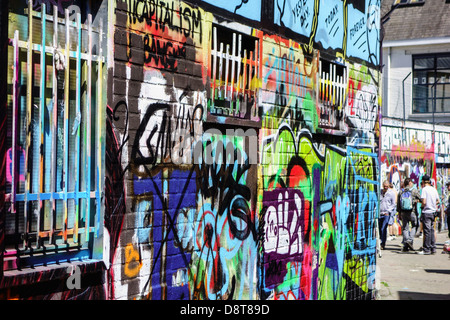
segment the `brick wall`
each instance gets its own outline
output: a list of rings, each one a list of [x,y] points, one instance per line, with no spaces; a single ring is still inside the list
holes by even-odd
[[[366,17],[377,17],[377,7],[365,2],[321,6],[321,10],[314,9],[315,1],[284,1],[284,11],[272,1],[249,0],[235,6],[229,1],[118,0],[108,3],[106,97],[104,169],[103,259],[107,270],[98,265],[93,271],[105,276],[93,284],[89,298],[108,299],[252,299],[373,299],[376,293],[375,286],[376,253],[375,224],[378,210],[380,110],[378,59],[379,46],[378,21],[366,21]]]
[[[135,1],[118,1],[115,12],[113,85],[112,124],[121,154],[117,163],[124,174],[120,190],[127,198],[123,213],[123,223],[113,263],[115,298],[184,299],[369,299],[374,297],[375,252],[374,223],[377,212],[379,111],[378,71],[357,59],[352,62],[336,53],[330,68],[323,60],[330,61],[330,51],[310,48],[283,35],[272,35],[243,23],[228,24],[212,12],[187,2]],[[248,74],[232,77],[233,59],[219,61],[220,42],[224,43],[222,50],[232,56],[241,35],[248,53]],[[329,90],[332,80],[343,86]],[[257,158],[252,154],[255,141],[257,145]],[[246,134],[236,134],[239,128]]]

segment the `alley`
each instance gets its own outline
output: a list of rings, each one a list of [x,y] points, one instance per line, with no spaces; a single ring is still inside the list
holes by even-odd
[[[386,245],[386,249],[382,251],[382,258],[378,257],[379,287],[379,300],[450,300],[450,255],[446,253],[442,253],[444,244],[448,240],[447,231],[443,231],[437,234],[437,254],[425,256],[416,254],[415,252],[401,252],[401,247],[402,236],[397,236],[395,240],[387,241]],[[414,246],[417,252],[422,243],[422,239],[416,238],[414,242]]]

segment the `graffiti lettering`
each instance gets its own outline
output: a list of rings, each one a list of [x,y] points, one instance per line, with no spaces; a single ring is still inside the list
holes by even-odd
[[[135,277],[139,272],[142,266],[142,261],[140,261],[140,257],[139,252],[134,249],[133,244],[132,245],[131,243],[126,246],[125,251],[125,261],[124,272],[126,276],[131,277]]]
[[[309,17],[309,10],[307,6],[307,1],[305,0],[299,0],[294,6],[292,10],[292,13],[294,17],[294,22],[300,22],[300,25],[303,27],[307,18]]]
[[[179,3],[179,7],[175,7],[175,1],[168,2],[160,0],[128,0],[128,6],[129,18],[128,20],[130,24],[143,23],[150,27],[154,27],[157,30],[165,31],[167,26],[171,30],[177,32],[182,32],[185,36],[194,38],[195,34],[199,34],[200,43],[202,39],[202,25],[201,21],[202,17],[200,9],[192,9],[188,7],[184,7]]]
[[[357,22],[356,22],[350,30],[350,38],[352,39],[358,31],[362,30],[365,26],[365,21],[364,17]]]
[[[202,119],[203,109],[202,105],[197,105],[195,108],[182,104],[174,106],[175,110],[171,110],[170,104],[159,103],[149,105],[136,134],[132,150],[131,156],[133,160],[133,167],[136,171],[140,165],[148,165],[155,166],[159,163],[165,163],[173,161],[176,165],[183,162],[187,164],[192,163],[191,157],[191,153],[184,153],[190,149],[195,139],[194,134],[200,130],[200,119]],[[174,115],[171,111],[175,111]]]
[[[336,17],[338,12],[338,7],[336,4],[335,6],[330,12],[325,20],[327,28],[329,26]]]
[[[186,59],[186,49],[184,44],[175,44],[170,41],[164,40],[154,37],[154,35],[150,35],[146,34],[143,39],[144,45],[144,60],[146,64],[152,67],[161,68],[173,71],[177,70],[177,59],[180,58]]]
[[[265,236],[264,249],[266,253],[275,252],[282,254],[292,255],[302,253],[302,231],[304,205],[304,198],[301,191],[293,189],[279,189],[272,192],[266,192],[264,197],[276,199],[276,204],[271,205],[267,210],[265,216]]]

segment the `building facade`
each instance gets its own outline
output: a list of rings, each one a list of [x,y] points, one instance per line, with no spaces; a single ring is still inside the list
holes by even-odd
[[[197,299],[201,300],[374,299],[376,295],[376,236],[380,173],[381,57],[380,53],[380,1],[303,0],[193,1],[167,0],[25,1],[8,1],[7,40],[7,104],[2,106],[8,120],[2,123],[3,138],[4,206],[1,218],[2,271],[0,281],[0,297],[8,299]]]
[[[381,19],[383,26],[382,56],[383,74],[383,89],[381,149],[381,178],[390,180],[399,189],[404,178],[410,176],[419,187],[423,174],[429,174],[442,197],[446,196],[445,184],[449,179],[449,157],[450,91],[450,23],[446,17],[450,8],[450,2],[432,0],[412,1],[383,1],[381,8]]]

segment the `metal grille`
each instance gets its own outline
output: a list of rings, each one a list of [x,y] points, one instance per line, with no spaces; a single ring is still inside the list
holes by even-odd
[[[92,239],[98,235],[100,223],[100,181],[101,141],[100,132],[102,117],[99,112],[102,108],[104,60],[102,56],[102,25],[94,29],[91,14],[87,15],[85,24],[81,24],[81,14],[77,13],[70,17],[67,8],[63,17],[59,17],[57,6],[53,7],[53,14],[47,14],[47,7],[42,3],[41,12],[33,11],[29,0],[27,23],[27,32],[23,37],[16,29],[13,38],[9,40],[8,59],[11,66],[8,76],[11,88],[8,98],[8,125],[7,182],[7,191],[10,207],[6,220],[6,249],[4,263],[5,270],[45,264],[79,258],[90,258],[92,245]]]
[[[260,67],[259,40],[248,37],[243,40],[244,35],[228,30],[219,29],[215,25],[212,30],[211,67],[211,105],[210,112],[214,114],[232,116],[240,118],[248,118],[257,116],[256,100],[258,84],[258,80],[260,76]],[[252,47],[247,49],[243,48],[243,42],[250,43]],[[221,38],[221,34],[233,35],[231,39]]]
[[[340,117],[339,114],[343,114],[346,101],[346,93],[348,80],[347,79],[347,72],[346,67],[328,61],[320,60],[319,63],[319,95],[320,117],[320,121],[319,125],[322,127],[336,127],[336,119]]]

